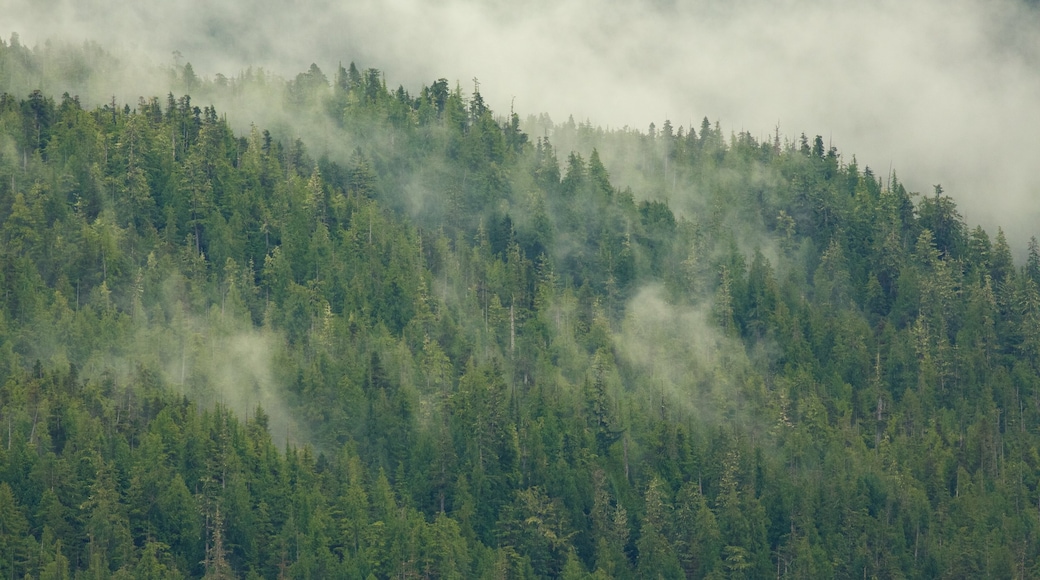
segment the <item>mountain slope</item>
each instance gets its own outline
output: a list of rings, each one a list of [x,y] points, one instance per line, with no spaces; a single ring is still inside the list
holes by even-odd
[[[894,175],[880,178],[816,139],[760,141],[747,134],[725,135],[719,126],[608,131],[584,124],[496,116],[479,97],[437,80],[416,94],[386,88],[382,73],[349,66],[328,79],[316,65],[289,82],[251,73],[208,82],[181,68],[175,80],[196,95],[92,106],[42,92],[0,96],[0,424],[0,568],[7,575],[49,576],[70,571],[124,576],[465,577],[694,577],[1029,576],[1037,562],[1037,372],[1040,367],[1040,252],[1033,242],[1025,267],[1015,267],[1005,237],[968,226],[939,187],[923,197],[907,192]],[[209,102],[248,103],[261,94],[277,102],[271,129],[240,132]],[[30,50],[3,45],[0,57],[44,65]]]

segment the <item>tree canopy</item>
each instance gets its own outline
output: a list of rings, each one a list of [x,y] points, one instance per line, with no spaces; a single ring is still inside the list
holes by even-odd
[[[331,79],[315,65],[287,82],[249,72],[208,81],[184,65],[172,80],[181,94],[96,105],[38,90],[14,94],[32,70],[48,70],[55,55],[0,42],[0,572],[4,577],[447,578],[1031,577],[1039,571],[1040,434],[1040,261],[1034,240],[1019,267],[1004,235],[969,226],[940,186],[920,196],[812,139],[760,141],[745,132],[726,137],[717,123],[639,131],[496,114],[480,96],[438,79],[416,93],[389,86],[380,70],[340,66]],[[213,103],[259,87],[277,95],[292,124],[237,132]]]

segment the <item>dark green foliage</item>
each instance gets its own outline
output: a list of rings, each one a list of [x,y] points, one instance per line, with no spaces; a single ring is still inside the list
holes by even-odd
[[[209,81],[181,66],[174,80],[198,95],[87,107],[66,93],[58,102],[42,90],[0,97],[0,571],[3,577],[620,577],[1028,577],[1040,568],[1036,521],[1040,368],[1040,252],[1034,239],[1019,270],[1004,234],[969,228],[941,187],[917,201],[893,175],[882,180],[816,139],[762,144],[744,132],[727,139],[718,125],[611,132],[569,120],[530,140],[517,114],[497,118],[476,89],[470,97],[441,78],[416,94],[388,89],[382,72],[349,64],[329,79],[316,65],[283,85],[251,73]],[[275,92],[302,126],[319,123],[346,144],[344,152],[276,130],[235,135],[224,116],[204,102],[256,86]],[[0,91],[26,82],[24,72],[49,60],[13,41],[0,47]]]

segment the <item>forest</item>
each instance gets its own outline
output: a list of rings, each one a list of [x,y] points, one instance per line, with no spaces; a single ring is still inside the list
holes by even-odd
[[[697,126],[606,129],[582,122],[491,111],[479,92],[439,78],[415,92],[386,85],[389,73],[342,64],[328,76],[316,65],[288,80],[253,68],[233,77],[200,78],[187,63],[170,68],[168,94],[94,104],[61,87],[102,86],[109,57],[95,47],[24,47],[15,38],[0,42],[0,571],[4,578],[1024,578],[1040,576],[1040,250],[1035,238],[1016,256],[1003,233],[969,225],[940,185],[918,194],[815,137],[731,133],[706,118]],[[231,116],[262,96],[279,109],[263,127]]]

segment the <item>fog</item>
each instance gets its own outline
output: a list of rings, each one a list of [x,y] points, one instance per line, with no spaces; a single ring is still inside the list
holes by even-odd
[[[584,0],[514,3],[497,0],[390,1],[272,0],[236,4],[199,2],[144,3],[121,0],[7,0],[2,24],[30,46],[52,39],[68,41],[94,40],[130,59],[173,65],[175,51],[201,75],[236,74],[247,66],[260,66],[289,78],[315,62],[330,75],[339,62],[385,70],[388,84],[414,91],[442,76],[470,91],[477,77],[485,99],[497,112],[547,113],[558,122],[572,116],[598,125],[644,129],[652,122],[698,127],[703,116],[720,121],[723,129],[768,138],[778,127],[782,140],[817,134],[881,176],[893,168],[912,190],[927,193],[936,182],[957,200],[969,224],[980,223],[993,233],[1000,224],[1020,253],[1028,236],[1038,234],[1040,173],[1032,170],[1040,127],[1040,22],[1035,9],[1013,0],[885,1],[823,3],[799,1],[643,0],[607,3]]]
[[[624,361],[649,378],[649,383],[668,404],[673,412],[683,416],[692,416],[702,422],[732,421],[750,427],[746,395],[762,388],[762,380],[752,371],[746,351],[735,338],[725,335],[711,319],[712,304],[708,301],[696,306],[673,305],[667,299],[661,286],[648,286],[641,289],[628,303],[621,330],[615,337],[616,351]]]

